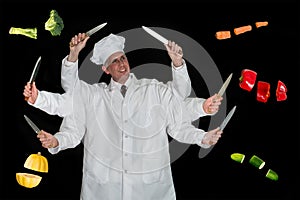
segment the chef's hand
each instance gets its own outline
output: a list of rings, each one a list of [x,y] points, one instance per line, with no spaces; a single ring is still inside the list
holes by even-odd
[[[58,141],[53,135],[42,130],[38,133],[37,137],[41,142],[42,146],[45,148],[54,148],[58,146]]]
[[[73,36],[70,42],[70,52],[68,57],[67,60],[71,62],[76,62],[78,60],[78,56],[81,50],[85,47],[86,43],[89,38],[85,33],[80,33],[77,35]]]
[[[25,85],[24,89],[23,94],[26,100],[31,103],[34,104],[37,98],[38,94],[38,89],[37,89],[34,81],[31,85],[30,82],[29,82]]]
[[[218,95],[219,94],[214,94],[214,95],[205,100],[203,104],[203,110],[208,114],[215,114],[219,109],[220,104],[221,106],[221,102],[223,99],[223,97]]]
[[[223,131],[220,130],[220,127],[217,128],[207,132],[203,138],[202,141],[203,144],[208,145],[215,145],[217,143],[223,132]]]
[[[182,48],[177,44],[173,41],[168,41],[168,44],[165,44],[165,46],[171,59],[174,66],[177,67],[181,66],[183,63],[182,59],[183,55]]]

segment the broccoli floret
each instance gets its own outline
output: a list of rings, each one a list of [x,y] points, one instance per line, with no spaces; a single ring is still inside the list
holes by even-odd
[[[45,30],[49,30],[52,35],[52,36],[56,36],[60,35],[62,30],[63,30],[64,26],[63,20],[62,19],[58,14],[56,10],[51,10],[50,14],[50,18],[45,22]]]
[[[37,28],[21,28],[11,27],[9,31],[9,34],[18,34],[22,35],[35,39],[37,39]]]

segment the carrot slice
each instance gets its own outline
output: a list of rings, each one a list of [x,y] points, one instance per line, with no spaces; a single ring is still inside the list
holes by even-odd
[[[218,31],[218,33],[217,31],[215,35],[216,37],[216,38],[220,40],[225,39],[227,39],[231,37],[231,35],[230,31]]]
[[[258,28],[263,26],[267,26],[268,24],[268,22],[266,21],[262,22],[256,22],[255,24],[257,29]]]
[[[252,26],[250,25],[246,25],[248,26],[245,26],[234,28],[234,31],[235,35],[238,35],[252,30]]]

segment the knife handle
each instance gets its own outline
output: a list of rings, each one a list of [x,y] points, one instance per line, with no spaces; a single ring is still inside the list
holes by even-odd
[[[84,39],[87,39],[85,38],[89,36],[87,34],[85,37],[80,40],[80,42],[84,41]],[[69,44],[70,48],[71,47],[75,46],[71,41]]]
[[[25,97],[24,100],[27,101],[28,101],[29,97]],[[34,81],[31,81],[30,84],[32,87],[32,82]]]

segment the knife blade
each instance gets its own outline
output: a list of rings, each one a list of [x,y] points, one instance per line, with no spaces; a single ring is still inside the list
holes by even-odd
[[[142,26],[143,29],[152,36],[164,44],[168,44],[168,40],[156,32],[149,28],[145,26]],[[181,54],[182,56],[182,51],[180,50],[179,49],[178,54]]]
[[[24,115],[24,117],[27,122],[31,127],[37,134],[41,131],[26,115]]]
[[[31,75],[29,82],[31,84],[35,81],[39,68],[41,61],[41,55],[36,62],[35,66]],[[28,99],[28,97],[25,97],[26,102]]]
[[[168,40],[159,34],[147,27],[143,26],[142,27],[143,29],[152,36],[163,43],[164,44],[168,44]]]
[[[226,80],[220,89],[218,93],[219,96],[223,96],[224,93],[231,80],[232,76],[233,73],[231,73]]]
[[[107,23],[106,21],[105,23],[103,23],[90,30],[86,32],[86,35],[90,37],[90,36],[104,27]]]
[[[103,23],[97,26],[86,32],[86,34],[85,38],[81,39],[82,42],[86,37],[90,37],[90,36],[98,31],[104,27],[107,23],[106,21],[105,23]],[[71,41],[69,45],[72,47],[74,46],[74,45]]]
[[[41,61],[40,63],[41,59],[41,55],[36,62],[35,66],[31,75],[29,82],[32,84],[36,77],[38,72],[39,68]]]
[[[233,115],[236,109],[236,106],[234,106],[228,114],[223,121],[220,126],[220,130],[223,131],[229,121]]]

